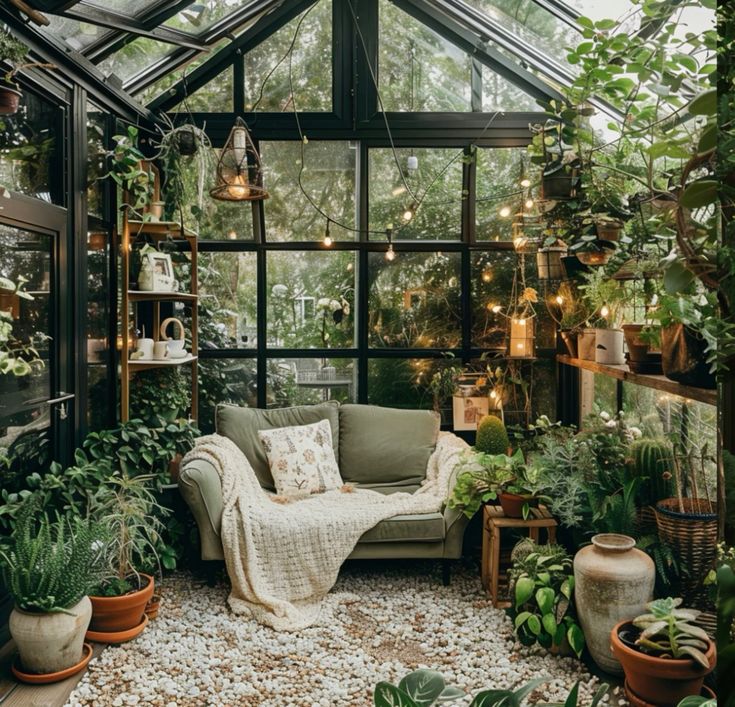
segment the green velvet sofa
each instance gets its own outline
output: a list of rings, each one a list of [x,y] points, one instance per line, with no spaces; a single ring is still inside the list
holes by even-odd
[[[326,402],[318,405],[266,410],[219,405],[216,412],[216,431],[235,442],[249,460],[264,489],[275,490],[266,457],[257,435],[258,430],[313,423],[325,419],[329,420],[333,435],[333,444],[343,480],[356,486],[386,493],[416,491],[425,477],[428,460],[434,449],[439,429],[439,418],[434,412]],[[468,522],[463,513],[446,507],[441,513],[396,516],[379,523],[363,535],[348,559],[384,559],[431,558],[443,560],[444,582],[448,584],[450,561],[461,557],[464,532]],[[200,531],[202,561],[223,560],[220,532],[222,505],[221,485],[215,469],[207,462],[195,461],[183,465],[179,477],[179,490],[191,510]]]

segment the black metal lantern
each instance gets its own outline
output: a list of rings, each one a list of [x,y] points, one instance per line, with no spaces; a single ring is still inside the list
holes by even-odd
[[[255,147],[246,124],[242,118],[238,117],[233,127],[222,151],[216,168],[217,180],[215,187],[210,192],[211,197],[223,201],[252,201],[266,199],[269,195],[262,185],[262,167],[259,155]]]

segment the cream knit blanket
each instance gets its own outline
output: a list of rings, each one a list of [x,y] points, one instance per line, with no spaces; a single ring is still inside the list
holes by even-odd
[[[463,440],[449,433],[440,433],[436,448],[429,460],[426,479],[421,488],[412,494],[400,492],[388,495],[364,489],[355,489],[351,494],[335,490],[286,504],[275,503],[259,483],[250,463],[238,447],[226,437],[215,435],[202,437],[182,461],[203,460],[212,464],[221,478],[224,507],[222,518],[221,535],[226,564],[232,587],[228,602],[234,613],[251,613],[256,620],[277,630],[297,630],[312,625],[318,618],[322,600],[336,582],[340,566],[352,551],[361,535],[381,521],[396,515],[440,512],[455,483],[453,474],[459,455],[467,446]]]

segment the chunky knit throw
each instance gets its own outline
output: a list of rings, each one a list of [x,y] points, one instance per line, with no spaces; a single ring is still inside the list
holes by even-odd
[[[271,495],[262,488],[248,460],[238,447],[226,437],[215,435],[202,437],[183,461],[203,460],[213,464],[221,479],[224,505],[221,534],[226,564],[232,587],[228,602],[234,613],[251,613],[256,620],[277,630],[297,630],[312,625],[318,618],[322,601],[336,581],[340,567],[363,534],[382,520],[398,515],[440,512],[452,489],[455,478],[453,474],[459,455],[468,445],[451,433],[440,433],[436,448],[429,460],[426,480],[414,494],[399,492],[387,495],[365,489],[355,489],[352,494],[334,490],[285,504],[274,503]]]

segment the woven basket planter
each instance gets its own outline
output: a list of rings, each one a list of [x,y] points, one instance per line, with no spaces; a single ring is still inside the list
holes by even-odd
[[[634,524],[637,539],[650,535],[655,535],[657,532],[657,524],[655,510],[652,506],[647,506],[637,509]]]
[[[704,600],[703,580],[713,566],[716,556],[718,536],[718,519],[716,505],[704,499],[683,499],[684,512],[679,511],[679,502],[677,498],[670,498],[659,502],[656,507],[655,515],[660,539],[671,546],[679,562],[682,575],[680,579],[680,591],[686,606],[699,606]]]

